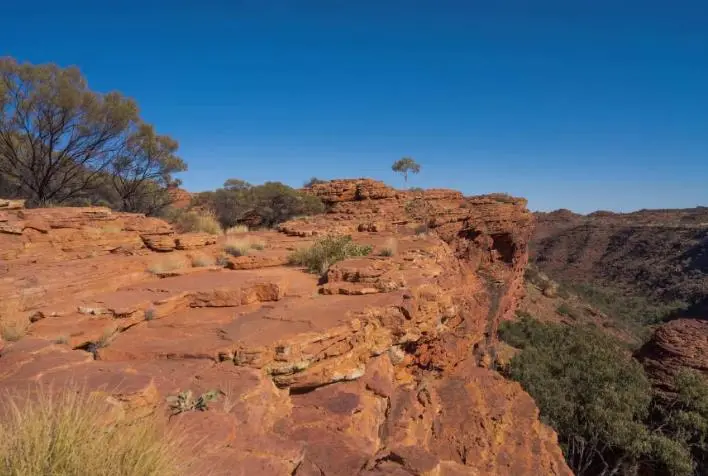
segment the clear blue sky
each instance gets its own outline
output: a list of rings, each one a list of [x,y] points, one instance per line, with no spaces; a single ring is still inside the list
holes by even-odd
[[[257,183],[275,179],[298,187],[309,176],[328,178],[368,176],[404,186],[389,168],[394,160],[408,154],[422,163],[422,174],[412,177],[411,186],[457,188],[468,194],[504,191],[529,198],[531,208],[547,210],[564,207],[579,211],[708,205],[708,2],[704,0],[422,1],[287,0],[74,2],[4,2],[0,24],[0,53],[29,61],[79,65],[95,90],[119,90],[139,101],[144,118],[180,141],[182,154],[191,168],[182,178],[187,189],[196,191],[217,187],[229,176]]]

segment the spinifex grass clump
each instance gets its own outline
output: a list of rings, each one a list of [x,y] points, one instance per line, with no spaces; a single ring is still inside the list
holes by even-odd
[[[175,440],[159,428],[158,424],[150,418],[129,422],[115,422],[110,418],[111,406],[104,397],[73,389],[68,389],[58,393],[41,390],[38,395],[2,395],[2,418],[0,422],[0,476],[40,476],[49,475],[72,476],[88,475],[105,476],[131,476],[176,475],[181,473],[175,463],[177,454]]]
[[[310,247],[297,250],[289,256],[289,264],[305,266],[309,272],[320,274],[326,272],[330,265],[348,258],[368,255],[372,250],[371,245],[361,245],[353,242],[351,236],[341,236],[329,235],[315,241]]]

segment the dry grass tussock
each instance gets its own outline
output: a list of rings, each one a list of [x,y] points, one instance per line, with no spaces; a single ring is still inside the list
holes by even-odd
[[[22,299],[17,300],[9,299],[0,300],[0,339],[10,342],[14,342],[21,339],[26,333],[28,325],[27,319],[21,314],[24,307],[24,303]]]
[[[166,218],[175,228],[179,233],[196,232],[202,232],[217,235],[222,234],[222,229],[214,213],[206,210],[194,211],[175,210]]]
[[[395,238],[391,237],[386,242],[384,246],[379,253],[380,256],[389,257],[396,255],[398,251],[398,242]]]
[[[129,423],[111,423],[106,421],[111,409],[105,398],[74,389],[55,394],[41,388],[37,395],[2,397],[2,411],[3,417],[0,421],[0,476],[85,476],[170,476],[180,474],[177,462],[176,440],[170,435],[164,433],[156,422],[148,418]]]
[[[20,323],[14,323],[4,322],[0,321],[0,337],[4,340],[8,342],[14,342],[19,340],[24,337],[27,331],[27,325]]]
[[[248,226],[244,225],[236,225],[227,229],[225,233],[228,235],[240,234],[249,232],[249,230]]]
[[[216,263],[216,259],[212,256],[202,253],[198,253],[191,256],[191,263],[192,267],[205,267],[214,266]]]
[[[229,238],[223,248],[225,252],[235,257],[244,256],[248,255],[251,250],[263,250],[265,247],[265,242],[256,238],[249,237],[240,239],[234,238]]]
[[[148,271],[154,274],[159,274],[191,266],[184,256],[170,254],[150,264],[148,268]]]

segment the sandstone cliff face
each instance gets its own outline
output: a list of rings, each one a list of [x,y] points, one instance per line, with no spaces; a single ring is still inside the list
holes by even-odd
[[[492,359],[498,322],[512,317],[522,286],[533,219],[522,200],[500,195],[465,198],[453,191],[400,192],[372,180],[336,180],[310,189],[330,206],[327,214],[283,223],[279,230],[247,234],[265,242],[265,248],[228,261],[225,267],[190,268],[151,276],[143,270],[149,261],[166,256],[189,258],[192,246],[213,257],[220,253],[220,243],[174,236],[166,224],[141,217],[116,215],[102,209],[55,209],[6,213],[0,235],[13,251],[5,256],[0,296],[21,295],[12,315],[31,320],[26,337],[0,350],[0,390],[12,391],[37,382],[66,385],[73,380],[114,395],[132,414],[166,413],[164,398],[183,390],[201,392],[219,388],[222,397],[205,412],[184,413],[170,419],[169,425],[191,439],[186,452],[195,458],[184,474],[345,475],[361,474],[442,475],[570,474],[552,431],[540,423],[534,402],[518,385],[485,368]],[[335,263],[322,279],[283,264],[290,252],[327,233],[350,233],[357,242],[373,245],[373,255]],[[115,238],[98,237],[86,230],[104,222],[118,223]],[[394,256],[381,256],[383,248],[396,248]]]

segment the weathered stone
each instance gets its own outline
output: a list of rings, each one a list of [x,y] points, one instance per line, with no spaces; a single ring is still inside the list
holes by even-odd
[[[140,236],[143,241],[148,248],[154,251],[163,252],[167,252],[172,251],[177,248],[175,237],[171,235],[159,234],[142,234]]]
[[[11,257],[0,285],[1,302],[14,305],[13,314],[26,319],[35,311],[45,318],[27,324],[29,336],[0,350],[0,392],[40,381],[60,387],[85,376],[88,389],[114,393],[122,411],[136,416],[167,412],[165,397],[188,389],[197,394],[216,389],[220,397],[204,412],[189,412],[170,419],[168,425],[191,438],[182,453],[194,462],[184,474],[344,475],[569,474],[553,432],[541,424],[533,401],[516,385],[478,366],[500,320],[512,317],[521,292],[528,240],[533,221],[522,200],[504,196],[464,197],[452,190],[396,191],[379,182],[360,179],[317,185],[308,190],[330,204],[327,214],[283,223],[279,232],[248,232],[267,245],[242,257],[221,258],[226,267],[191,267],[195,255],[179,249],[206,247],[202,254],[215,259],[223,248],[204,235],[175,235],[171,227],[160,220],[96,209],[79,212],[67,209],[5,213],[0,222],[23,228],[21,234],[0,234],[1,254]],[[289,254],[326,234],[351,234],[355,242],[372,246],[374,254],[332,264],[323,278],[285,265]],[[415,226],[427,223],[427,232],[416,234]]]
[[[216,243],[217,236],[206,233],[184,233],[176,236],[174,240],[176,249],[183,250],[189,250],[201,248]]]

